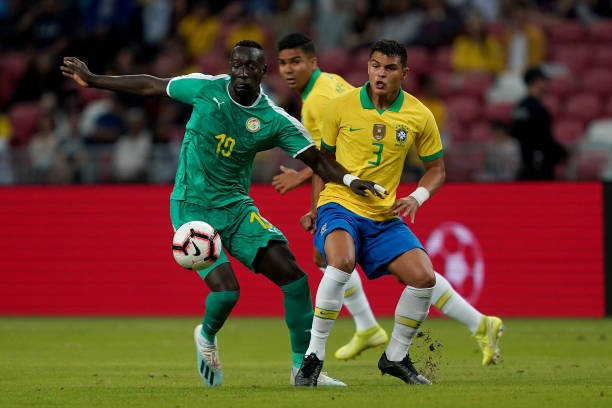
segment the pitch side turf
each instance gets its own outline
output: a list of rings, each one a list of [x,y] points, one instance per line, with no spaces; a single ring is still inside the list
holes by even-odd
[[[205,388],[196,371],[192,331],[199,318],[38,318],[2,317],[0,323],[0,407],[327,407],[376,408],[399,407],[584,407],[612,407],[612,320],[575,320],[505,319],[506,330],[502,342],[504,361],[496,366],[482,367],[476,344],[464,327],[448,319],[427,320],[413,350],[413,360],[419,360],[416,366],[436,382],[432,387],[408,386],[389,376],[382,377],[375,367],[382,349],[368,350],[356,360],[345,362],[333,360],[333,351],[352,335],[352,322],[345,318],[337,322],[330,338],[324,371],[348,384],[346,388],[297,389],[289,385],[289,357],[288,336],[282,319],[259,319],[231,318],[219,336],[220,351],[225,383],[219,388]],[[390,333],[393,324],[388,318],[380,321]]]

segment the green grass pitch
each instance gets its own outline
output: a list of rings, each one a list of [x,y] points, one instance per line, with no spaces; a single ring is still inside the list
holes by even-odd
[[[350,385],[345,388],[297,389],[289,385],[289,356],[288,335],[282,319],[230,318],[218,338],[225,382],[220,388],[205,388],[197,373],[192,331],[200,318],[57,318],[1,317],[0,325],[0,407],[312,407],[496,407],[612,407],[612,319],[505,319],[506,330],[502,341],[503,361],[496,366],[482,367],[476,344],[464,327],[450,319],[428,319],[422,329],[425,335],[416,340],[412,353],[418,367],[434,378],[435,384],[430,387],[408,386],[390,376],[381,376],[375,365],[383,349],[367,350],[356,360],[341,362],[333,359],[333,351],[351,337],[353,328],[351,320],[344,318],[335,323],[328,345],[328,357],[323,370]],[[388,319],[381,319],[381,324],[390,332],[393,322]]]

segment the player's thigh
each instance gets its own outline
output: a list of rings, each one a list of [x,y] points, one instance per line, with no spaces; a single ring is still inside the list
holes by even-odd
[[[255,260],[261,248],[266,248],[272,242],[281,242],[286,244],[287,240],[279,230],[260,214],[258,208],[252,205],[243,206],[234,212],[234,217],[235,221],[228,230],[226,237],[227,244],[225,244],[229,254],[239,260],[243,265],[256,272],[254,265]]]
[[[387,265],[387,268],[401,283],[418,288],[426,288],[435,286],[435,276],[432,263],[426,252],[420,248],[415,248],[401,254]]]
[[[322,255],[327,264],[349,273],[354,269],[356,261],[356,255],[359,245],[359,236],[357,232],[355,216],[353,213],[334,203],[329,203],[318,208],[317,225],[317,229],[314,240],[314,245]]]
[[[266,247],[260,248],[253,263],[255,272],[261,274],[266,277],[278,286],[282,286],[293,282],[303,277],[305,274],[302,269],[298,265],[294,255],[289,248],[286,242],[276,241],[270,241]]]
[[[209,210],[195,204],[189,203],[185,201],[171,200],[170,205],[170,212],[172,224],[175,230],[185,223],[192,221],[204,221],[211,225],[220,235],[222,239],[222,244],[224,244],[224,232],[227,227],[227,219],[222,213],[218,214],[219,211]],[[222,275],[227,277],[227,283],[236,282],[237,285],[236,279],[229,263],[229,260],[224,249],[218,258],[210,267],[197,271],[198,275],[205,281],[209,273],[219,267],[220,265],[227,264],[222,270],[229,268],[231,272],[231,278],[226,272]]]
[[[393,219],[383,222],[379,222],[364,218],[359,220],[359,232],[361,239],[361,244],[358,248],[357,259],[368,279],[375,279],[381,276],[393,273],[389,270],[388,265],[405,253],[414,249],[418,249],[424,252],[423,246],[418,239],[406,224],[401,219]]]
[[[355,243],[352,235],[347,230],[341,229],[336,229],[327,235],[324,246],[327,264],[339,269],[347,273],[351,273],[355,267],[356,261],[356,256]]]

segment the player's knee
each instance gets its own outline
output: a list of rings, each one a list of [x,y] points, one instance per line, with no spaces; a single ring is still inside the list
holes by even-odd
[[[435,278],[435,274],[432,269],[431,269],[417,265],[413,265],[410,269],[405,270],[395,275],[397,279],[401,284],[411,286],[417,288],[429,288],[435,286],[436,279]]]
[[[425,268],[419,271],[414,275],[412,286],[419,288],[430,288],[434,286],[436,281],[434,272]]]
[[[345,256],[341,257],[336,257],[333,259],[328,259],[328,265],[332,266],[343,271],[347,273],[351,273],[355,267],[355,259],[350,256]]]

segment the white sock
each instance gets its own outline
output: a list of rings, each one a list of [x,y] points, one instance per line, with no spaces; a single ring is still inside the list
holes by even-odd
[[[407,285],[400,297],[396,307],[394,328],[387,348],[385,354],[390,361],[400,361],[405,357],[413,338],[421,324],[425,319],[428,313],[433,288],[415,288]]]
[[[471,305],[454,290],[446,278],[435,271],[436,279],[436,284],[433,289],[433,293],[431,299],[433,305],[448,316],[462,323],[473,333],[477,330],[483,315]]]
[[[324,360],[325,354],[325,347],[328,336],[342,306],[342,302],[345,284],[350,280],[350,274],[346,273],[341,270],[331,266],[327,266],[326,270],[317,290],[314,316],[312,326],[310,343],[305,355],[308,355],[314,352],[320,360]]]
[[[347,308],[354,320],[356,326],[356,330],[360,331],[368,329],[378,325],[375,317],[372,311],[362,286],[362,283],[358,271],[354,269],[348,282],[346,283],[345,288],[343,303]],[[325,272],[325,268],[320,268],[323,273]]]

